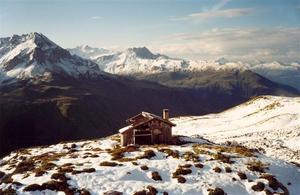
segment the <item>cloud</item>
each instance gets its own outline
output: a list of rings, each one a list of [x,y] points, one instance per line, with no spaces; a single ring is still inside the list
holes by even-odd
[[[246,61],[257,60],[272,61],[276,60],[283,61],[300,61],[299,49],[300,47],[300,27],[294,27],[288,28],[280,27],[276,27],[267,29],[261,28],[221,28],[223,29],[216,28],[206,31],[195,33],[183,33],[170,35],[163,44],[156,44],[155,49],[162,53],[177,57],[182,57],[196,59],[212,59],[222,57],[226,57],[230,59]]]
[[[93,16],[89,18],[92,20],[96,20],[103,19],[103,17],[99,16]]]
[[[215,11],[223,8],[226,4],[230,2],[232,0],[221,0],[220,2],[216,4],[212,7],[211,11]]]
[[[235,8],[237,9],[232,9],[218,10],[210,11],[195,13],[190,14],[184,17],[175,18],[171,18],[171,20],[175,21],[186,20],[197,20],[202,19],[221,18],[230,18],[242,16],[248,15],[253,12],[253,9],[251,8]]]
[[[230,18],[243,16],[251,14],[254,10],[255,9],[249,8],[240,8],[228,9],[224,9],[222,8],[232,0],[222,0],[217,3],[218,4],[213,5],[210,9],[206,9],[206,11],[199,12],[195,13],[192,13],[182,17],[171,17],[170,19],[174,21],[196,20],[210,19],[213,18]]]

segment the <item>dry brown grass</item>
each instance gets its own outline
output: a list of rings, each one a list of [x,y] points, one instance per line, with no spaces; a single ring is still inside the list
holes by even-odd
[[[183,165],[179,165],[179,167],[184,168],[191,168],[193,166],[190,164],[185,164]]]
[[[152,150],[145,150],[143,155],[140,156],[135,159],[151,159],[151,158],[156,156],[155,152]]]
[[[13,183],[12,174],[8,174],[4,175],[0,181],[0,184],[5,183],[6,184]]]
[[[214,188],[216,189],[208,189],[209,192],[208,195],[225,195],[225,193],[223,189],[219,188]]]
[[[73,171],[75,167],[72,163],[66,163],[62,165],[57,168],[58,172],[63,173],[69,173]]]
[[[247,179],[247,175],[246,174],[242,172],[238,172],[237,175],[241,178],[239,179],[243,180]]]
[[[64,173],[55,173],[51,175],[51,179],[53,179],[63,181],[67,181],[68,179],[65,175]]]
[[[204,165],[200,163],[197,163],[193,165],[198,168],[203,168],[204,166]]]
[[[185,183],[186,181],[186,179],[182,176],[177,176],[177,182],[180,183]]]
[[[49,152],[47,153],[43,153],[43,154],[30,157],[26,158],[26,160],[19,162],[15,167],[15,169],[12,174],[24,174],[30,172],[36,173],[35,174],[35,176],[39,177],[46,173],[48,171],[56,167],[56,166],[57,165],[52,162],[55,161],[59,160],[59,158],[67,154],[65,153],[61,153]]]
[[[36,190],[40,191],[43,190],[41,186],[42,185],[36,184],[31,184],[27,186],[22,190],[25,191],[38,191]]]
[[[270,174],[264,174],[260,176],[260,178],[265,179],[269,182],[268,183],[269,187],[273,189],[274,190],[278,190],[280,188],[282,189],[284,193],[282,194],[286,195],[290,194],[289,193],[288,189],[280,182],[276,179],[276,177]]]
[[[260,182],[258,182],[258,183],[252,186],[251,189],[255,191],[263,191],[265,187],[264,183]]]
[[[43,161],[40,166],[37,167],[39,168],[34,169],[33,172],[34,172],[36,177],[42,176],[43,174],[47,173],[47,171],[52,169],[57,166],[56,165],[56,164],[49,162],[45,161],[45,162]]]
[[[172,175],[173,178],[177,178],[181,175],[185,175],[193,173],[192,172],[192,170],[188,168],[184,168],[179,166],[176,170]]]
[[[194,152],[199,155],[201,154],[204,155],[210,155],[213,154],[204,147],[203,146],[202,144],[194,144],[192,147]]]
[[[104,192],[104,194],[102,195],[122,195],[123,193],[122,192],[110,190],[111,191]]]
[[[147,195],[156,195],[158,192],[156,188],[150,185],[149,184],[146,188],[148,191]]]
[[[22,174],[26,172],[33,171],[35,168],[35,161],[34,163],[33,159],[27,159],[29,160],[22,161],[18,164],[17,165],[14,171],[13,170],[13,174]]]
[[[148,170],[149,169],[148,166],[144,165],[140,167],[142,170]]]
[[[89,150],[92,151],[98,152],[103,150],[102,149],[98,147],[97,148],[93,148]]]
[[[120,135],[114,135],[110,137],[111,140],[116,141],[120,143],[121,142],[121,138]]]
[[[225,172],[227,173],[231,173],[232,171],[233,170],[229,167],[225,167]]]
[[[41,185],[37,184],[32,184],[27,186],[22,190],[24,191],[28,191],[28,192],[32,191],[36,191],[36,190],[40,191],[47,190],[58,191],[62,191],[67,195],[79,194],[82,195],[90,195],[90,192],[85,189],[77,189],[73,187],[69,186],[68,182],[66,182],[70,179],[66,177],[65,174],[59,173],[55,173],[50,177],[55,180],[51,180],[46,182]]]
[[[185,160],[186,161],[199,162],[200,160],[199,161],[199,157],[196,153],[189,151],[188,151],[184,153],[183,156],[183,157]]]
[[[111,166],[111,167],[115,166],[119,166],[119,164],[115,162],[103,161],[105,162],[101,162],[100,165],[101,166]]]
[[[134,191],[133,195],[147,195],[147,191],[146,190],[143,190],[135,192]]]
[[[161,148],[157,150],[159,151],[167,154],[168,158],[170,156],[174,158],[179,158],[179,152],[177,150],[173,150],[168,148]]]
[[[213,170],[217,173],[221,173],[222,171],[223,170],[219,167],[214,167]]]
[[[15,188],[14,190],[11,186],[6,189],[0,189],[0,194],[3,195],[16,195],[17,194]]]
[[[232,161],[231,160],[229,155],[225,155],[220,152],[217,153],[212,155],[212,156],[214,160],[218,160],[224,163],[232,164],[234,162]]]
[[[264,173],[266,168],[267,169],[268,169],[268,165],[261,162],[262,161],[256,160],[251,160],[253,161],[249,161],[247,164],[247,168],[251,171],[254,171]]]
[[[136,158],[132,158],[124,157],[119,159],[118,159],[115,161],[122,162],[130,162],[135,161],[138,159]]]
[[[126,152],[130,152],[139,151],[139,147],[135,146],[128,146],[124,147],[116,147],[109,151],[107,152],[110,153],[112,157],[111,160],[119,160],[119,161],[124,157],[124,153]]]
[[[217,151],[218,152],[234,153],[238,154],[242,156],[250,157],[255,156],[255,154],[256,150],[252,149],[249,149],[243,146],[229,146],[217,145],[199,144],[195,144],[193,147],[194,152],[198,154],[205,154],[210,155],[212,154],[208,151],[203,149],[208,149]]]
[[[96,171],[95,168],[87,168],[80,170],[76,170],[72,171],[73,176],[74,175],[84,173],[92,173]]]
[[[0,172],[0,179],[5,176],[5,173],[1,171]]]
[[[152,177],[153,180],[158,181],[162,181],[162,179],[160,175],[157,171],[155,171],[151,173]]]

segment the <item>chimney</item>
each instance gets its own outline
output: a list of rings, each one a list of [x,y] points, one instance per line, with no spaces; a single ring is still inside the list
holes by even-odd
[[[168,120],[169,120],[169,110],[167,109],[163,109],[163,119]]]

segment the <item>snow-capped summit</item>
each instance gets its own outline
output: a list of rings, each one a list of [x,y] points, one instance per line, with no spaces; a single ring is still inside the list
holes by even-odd
[[[100,74],[100,71],[97,65],[93,62],[77,56],[73,56],[66,50],[62,48],[40,33],[33,32],[33,33],[21,35],[13,35],[12,37],[0,38],[0,84],[9,81],[7,80],[25,79],[42,76],[50,75],[54,73],[59,74],[64,74],[76,77],[83,76],[94,76]]]
[[[4,38],[0,38],[0,64],[4,64],[8,62],[18,55],[22,52],[23,54],[28,53],[29,53],[36,48],[38,48],[44,51],[48,49],[54,49],[58,47],[58,46],[43,35],[35,32],[32,33],[23,35],[14,35],[11,37]]]
[[[98,64],[100,69],[107,72],[114,74],[132,74],[139,73],[148,74],[162,72],[167,71],[182,70],[186,68],[188,64],[186,60],[171,58],[167,56],[159,54],[155,54],[145,47],[132,47],[134,48],[129,48],[123,51],[117,52],[112,52],[107,55],[103,55],[97,58],[89,58]],[[86,55],[79,55],[83,57]]]
[[[160,55],[158,54],[156,55],[151,52],[148,48],[144,47],[135,47],[131,48],[128,48],[125,52],[129,55],[134,55],[138,58],[145,59],[157,59]]]

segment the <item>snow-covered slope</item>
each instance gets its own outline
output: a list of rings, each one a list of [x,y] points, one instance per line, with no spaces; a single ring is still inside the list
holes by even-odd
[[[73,56],[66,50],[60,47],[43,35],[38,33],[29,33],[31,34],[17,35],[10,37],[0,39],[0,82],[4,83],[11,80],[32,78],[40,76],[48,76],[54,73],[61,74],[65,74],[76,77],[83,76],[94,76],[101,73],[97,65],[93,62],[77,56]]]
[[[0,161],[0,193],[35,194],[80,194],[133,195],[146,194],[193,195],[197,194],[222,195],[226,193],[231,195],[264,194],[283,194],[298,195],[300,188],[298,181],[300,180],[300,168],[284,161],[267,157],[252,150],[239,146],[232,146],[216,145],[201,139],[187,139],[196,143],[177,145],[133,146],[120,148],[118,135],[103,139],[70,143],[63,143],[46,147],[28,148],[12,153]]]
[[[178,117],[171,120],[178,125],[174,129],[174,133],[193,136],[198,135],[202,136],[208,139],[213,140],[218,143],[222,143],[228,141],[236,141],[246,146],[265,150],[266,154],[273,157],[290,161],[294,161],[300,163],[300,97],[293,97],[260,96],[262,97],[255,98],[245,103],[221,113],[201,116]]]

